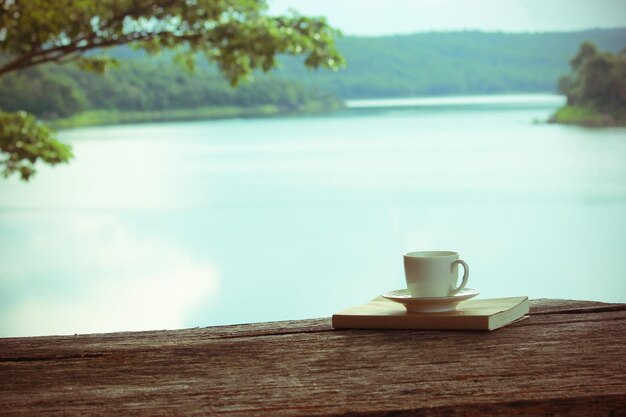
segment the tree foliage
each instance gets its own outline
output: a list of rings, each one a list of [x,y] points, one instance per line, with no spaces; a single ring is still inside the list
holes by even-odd
[[[152,54],[168,49],[176,50],[175,59],[191,70],[195,67],[198,54],[215,63],[233,86],[257,69],[267,71],[275,67],[277,54],[303,55],[306,66],[336,69],[343,65],[343,59],[334,46],[334,36],[338,33],[321,18],[310,18],[293,13],[285,16],[267,16],[267,4],[262,0],[67,0],[54,2],[53,7],[49,0],[0,0],[0,76],[49,62],[60,63],[74,62],[83,70],[102,73],[117,63],[114,59],[101,53],[107,48],[118,45],[131,44]],[[49,136],[43,135],[37,139],[45,141]],[[30,171],[23,179],[28,179],[34,171]],[[9,118],[3,123],[16,122]],[[30,130],[33,135],[42,131]]]
[[[618,116],[626,111],[626,48],[619,53],[600,52],[593,43],[583,42],[578,52],[570,62],[571,66],[571,73],[559,79],[559,90],[567,96],[568,105],[586,107]]]
[[[314,67],[338,68],[344,62],[334,47],[333,37],[336,33],[323,18],[312,18],[296,15],[271,17],[262,13],[267,9],[264,0],[66,0],[54,3],[53,8],[48,0],[3,0],[0,21],[3,51],[12,57],[0,67],[0,74],[48,62],[66,62],[74,60],[86,69],[103,72],[112,61],[105,56],[85,56],[86,51],[131,43],[151,53],[156,53],[166,49],[178,48],[180,60],[193,68],[195,54],[200,53],[216,64],[234,85],[254,69],[270,70],[276,66],[276,54],[283,53],[306,56],[304,64]]]
[[[35,173],[35,163],[40,160],[52,165],[68,161],[72,155],[71,150],[68,146],[57,141],[51,130],[37,121],[35,117],[24,112],[9,113],[0,111],[0,152],[3,157],[0,161],[0,166],[3,166],[2,174],[5,178],[16,173],[20,175],[22,179],[27,180]]]

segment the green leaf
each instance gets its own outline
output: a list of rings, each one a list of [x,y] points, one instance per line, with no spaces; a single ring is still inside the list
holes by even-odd
[[[15,174],[19,175],[23,181],[27,181],[36,173],[35,165],[39,160],[51,165],[68,162],[73,156],[70,146],[62,143],[55,139],[54,132],[36,120],[33,116],[23,112],[9,113],[0,110],[0,167],[2,174],[5,178]]]
[[[92,56],[88,57],[81,57],[76,59],[75,63],[80,69],[84,71],[91,72],[99,74],[104,74],[110,69],[119,67],[119,63],[116,59],[106,56]]]

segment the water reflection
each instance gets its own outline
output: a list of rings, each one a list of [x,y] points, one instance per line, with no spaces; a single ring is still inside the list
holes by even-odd
[[[185,325],[188,314],[200,303],[209,303],[217,294],[219,279],[215,267],[205,259],[194,259],[182,248],[157,236],[140,235],[114,215],[74,212],[68,214],[54,212],[43,215],[39,213],[23,214],[12,213],[4,215],[0,252],[2,299],[0,310],[0,333],[7,335],[61,334],[145,329],[179,328]]]

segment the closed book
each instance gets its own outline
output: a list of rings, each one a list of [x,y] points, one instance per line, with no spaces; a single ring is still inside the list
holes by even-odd
[[[456,310],[436,313],[423,313],[407,312],[403,305],[380,296],[365,304],[347,309],[332,316],[332,326],[336,329],[410,329],[433,330],[482,330],[491,331],[526,317],[529,311],[529,302],[527,296],[489,299],[474,299],[465,301],[459,304]]]

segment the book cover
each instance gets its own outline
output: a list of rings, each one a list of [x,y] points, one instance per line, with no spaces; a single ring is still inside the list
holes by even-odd
[[[409,312],[400,304],[380,296],[365,304],[347,309],[332,316],[332,324],[335,329],[410,329],[433,330],[495,330],[522,318],[529,312],[529,302],[527,296],[490,299],[474,299],[465,301],[458,305],[457,310],[438,313],[417,313]]]

